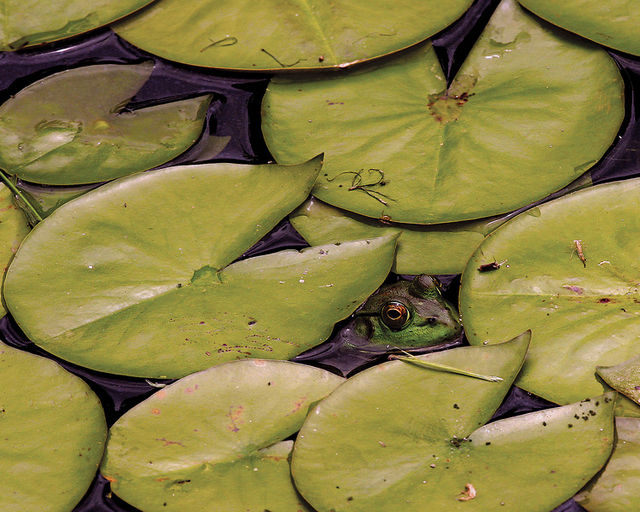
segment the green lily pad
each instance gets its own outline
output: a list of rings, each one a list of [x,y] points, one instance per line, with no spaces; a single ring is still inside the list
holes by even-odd
[[[637,509],[640,492],[640,419],[632,418],[616,417],[616,424],[617,441],[612,455],[603,472],[596,477],[588,486],[575,497],[576,501],[589,512],[629,512]]]
[[[159,391],[127,413],[112,426],[101,473],[111,482],[111,489],[125,501],[147,512],[191,511],[200,510],[261,512],[268,510],[287,512],[300,512],[309,510],[298,497],[291,480],[288,457],[294,442],[284,440],[300,429],[309,407],[343,383],[343,379],[323,370],[284,361],[245,360],[225,364],[187,377]]]
[[[94,477],[102,456],[107,430],[104,414],[98,399],[85,382],[66,371],[53,361],[18,350],[0,342],[0,437],[2,441],[0,452],[0,509],[4,512],[69,512],[83,496]]]
[[[11,191],[4,185],[0,184],[0,240],[2,240],[2,244],[0,244],[0,263],[3,277],[20,244],[30,229],[23,212],[14,205]],[[0,305],[0,317],[5,315],[4,300]]]
[[[315,198],[311,197],[289,216],[290,222],[309,244],[314,245],[330,243],[350,239],[362,239],[392,233],[400,234],[395,261],[391,271],[401,274],[457,274],[462,273],[471,255],[488,234],[515,214],[513,212],[505,215],[469,221],[427,226],[392,223],[383,219],[375,220],[333,207]],[[593,185],[588,172],[556,194],[561,195]],[[489,270],[501,262],[487,262]]]
[[[302,251],[289,250],[232,263],[306,198],[320,167],[319,159],[300,166],[216,164],[167,168],[120,179],[68,202],[36,226],[21,246],[8,272],[5,287],[7,306],[27,336],[46,350],[81,365],[106,372],[147,377],[180,377],[228,360],[255,356],[286,360],[327,339],[335,322],[346,317],[383,282],[393,262],[395,236],[306,249]]]
[[[126,104],[148,79],[153,69],[153,63],[147,62],[136,65],[104,64],[77,68],[60,72],[42,79],[25,88],[0,107],[0,166],[10,173],[30,182],[54,185],[72,185],[101,182],[157,166],[170,160],[183,152],[195,142],[201,133],[210,96],[204,96],[147,107],[130,112],[122,110]]]
[[[16,50],[28,46],[50,42],[69,37],[106,25],[135,11],[150,3],[150,0],[94,0],[90,2],[79,0],[52,1],[46,2],[34,1],[4,0],[2,11],[0,15],[0,51]]]
[[[618,50],[640,56],[640,33],[638,29],[638,20],[640,20],[640,4],[635,0],[608,0],[604,2],[597,0],[572,0],[560,2],[553,0],[518,0],[522,5],[544,19],[565,29],[603,45]]]
[[[461,273],[474,250],[488,234],[507,219],[499,217],[456,223],[426,226],[393,224],[365,217],[333,207],[312,197],[291,214],[289,218],[293,226],[311,246],[344,240],[368,238],[393,233],[400,234],[396,256],[392,271],[401,274],[454,274]]]
[[[491,382],[443,371],[436,371],[399,361],[382,364],[353,377],[317,405],[307,418],[297,438],[292,463],[292,472],[296,487],[317,511],[397,511],[399,506],[408,512],[425,510],[425,503],[431,510],[464,511],[512,510],[521,512],[549,510],[570,497],[585,484],[606,461],[613,444],[613,394],[564,407],[537,412],[484,425],[498,406],[518,371],[526,353],[529,337],[525,335],[497,346],[465,347],[419,357],[422,361],[442,364],[504,378],[501,382]],[[574,415],[593,410],[587,421],[573,419]]]
[[[633,400],[636,404],[640,405],[640,355],[613,367],[598,367],[597,372],[600,377],[613,388]]]
[[[580,191],[532,209],[512,219],[487,237],[470,260],[463,274],[459,308],[470,344],[493,343],[527,329],[533,330],[533,341],[524,367],[517,381],[518,386],[556,403],[568,403],[602,391],[602,385],[595,377],[595,367],[619,364],[637,355],[637,339],[640,334],[640,290],[640,263],[636,257],[637,239],[640,235],[640,217],[637,212],[640,196],[640,179],[601,185]],[[477,268],[488,261],[506,262],[496,272],[480,272]]]
[[[470,0],[450,0],[444,5],[436,0],[400,0],[391,6],[384,0],[295,1],[265,0],[258,2],[221,2],[213,0],[192,0],[187,3],[180,0],[158,0],[154,5],[114,26],[114,30],[126,40],[144,50],[168,59],[192,65],[245,70],[271,70],[336,67],[344,68],[362,61],[397,51],[434,35],[462,15],[473,2]]]
[[[574,180],[596,163],[613,142],[624,116],[623,82],[614,61],[603,50],[548,26],[525,12],[512,0],[502,1],[449,88],[432,47],[424,45],[384,63],[327,77],[277,77],[272,80],[263,101],[263,132],[270,151],[279,163],[297,163],[324,151],[326,164],[312,194],[329,204],[370,217],[402,223],[431,224],[483,218],[511,211],[544,197]]]

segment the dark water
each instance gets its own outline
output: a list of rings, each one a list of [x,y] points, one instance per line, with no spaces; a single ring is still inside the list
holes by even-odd
[[[135,63],[147,60],[155,61],[154,71],[150,79],[131,101],[130,108],[208,93],[213,95],[203,136],[193,148],[174,160],[171,164],[216,161],[248,163],[264,163],[272,160],[260,132],[260,103],[269,79],[266,75],[219,72],[185,66],[168,62],[136,49],[106,29],[56,44],[14,53],[0,53],[0,103],[37,79],[65,69],[96,63]],[[640,126],[638,122],[638,92],[640,88],[640,59],[611,52],[626,82],[627,102],[626,118],[615,143],[603,158],[591,171],[593,182],[598,183],[640,175]],[[10,316],[0,320],[0,336],[13,346],[51,358],[89,383],[102,401],[109,426],[132,407],[157,390],[152,384],[170,382],[164,381],[151,383],[142,379],[119,377],[88,370],[60,360],[44,352],[27,340]],[[478,0],[461,20],[434,38],[433,43],[447,77],[451,81],[499,0]],[[108,484],[103,478],[97,477],[88,493],[74,512],[133,512],[137,510],[110,494]],[[307,245],[285,219],[273,231],[244,254],[243,258],[267,253],[286,248],[301,248]],[[493,418],[498,419],[550,407],[551,403],[514,387]],[[352,370],[359,366],[368,366],[372,361],[332,361],[326,355],[345,332],[344,323],[337,325],[331,340],[312,357],[306,356],[306,362],[328,368],[340,373],[341,366],[348,365]],[[229,141],[223,150],[214,156],[208,151],[212,137],[228,137]],[[456,301],[459,276],[444,277],[449,300]],[[577,512],[583,509],[571,500],[557,508],[554,512]],[[391,275],[389,282],[399,277]]]

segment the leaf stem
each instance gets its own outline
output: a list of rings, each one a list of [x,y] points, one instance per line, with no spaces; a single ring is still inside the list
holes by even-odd
[[[443,371],[479,379],[490,382],[502,382],[504,379],[498,376],[489,376],[457,368],[439,363],[430,362],[417,358],[417,357],[407,353],[407,356],[397,356],[393,355],[388,358],[391,359],[398,360],[417,365],[418,366],[439,371]]]
[[[30,211],[35,219],[40,223],[43,219],[33,205],[31,204],[17,187],[5,173],[0,169],[0,178],[15,195],[19,197]]]

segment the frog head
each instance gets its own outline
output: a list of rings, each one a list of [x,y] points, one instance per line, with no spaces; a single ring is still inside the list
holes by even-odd
[[[442,296],[439,284],[435,279],[421,274],[412,281],[402,281],[382,287],[363,304],[348,321],[343,324],[330,340],[296,357],[293,361],[310,363],[339,372],[345,377],[384,359],[390,354],[401,350],[416,353],[424,353],[451,347],[462,343],[463,333],[456,308]]]
[[[377,348],[389,350],[393,348],[408,349],[434,346],[459,337],[463,331],[456,308],[442,296],[438,282],[430,276],[421,275],[410,281],[402,281],[382,287],[376,294],[372,295],[354,315],[353,330],[358,337],[368,340],[367,345],[373,349]],[[365,348],[358,342],[360,349]]]

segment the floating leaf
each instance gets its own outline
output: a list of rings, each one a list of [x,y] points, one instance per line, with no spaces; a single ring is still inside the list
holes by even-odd
[[[94,0],[87,2],[80,0],[51,1],[47,2],[33,1],[3,0],[2,12],[0,16],[0,51],[15,50],[28,46],[50,42],[79,34],[110,23],[131,13],[150,3],[150,0]]]
[[[488,236],[470,260],[462,279],[460,308],[467,337],[472,344],[494,343],[527,329],[533,330],[533,340],[524,368],[518,378],[518,386],[556,403],[569,403],[586,395],[595,395],[603,389],[595,376],[596,366],[616,365],[637,355],[637,339],[640,334],[640,263],[637,257],[637,240],[640,235],[640,180],[634,179],[599,186],[577,192],[545,204],[519,215]],[[507,261],[497,272],[480,272],[477,267],[488,261]]]
[[[393,233],[399,233],[398,248],[394,265],[392,271],[401,274],[450,274],[461,273],[474,249],[479,245],[486,235],[506,220],[499,217],[457,223],[425,226],[406,224],[391,224],[383,220],[375,220],[333,207],[312,197],[290,215],[291,225],[312,245],[330,243],[343,240],[368,238]]]
[[[279,70],[293,68],[347,67],[358,62],[394,52],[432,36],[454,21],[472,4],[472,0],[450,0],[444,5],[436,0],[400,0],[392,5],[383,0],[351,0],[303,2],[283,2],[279,0],[263,0],[259,2],[217,2],[213,0],[192,0],[186,4],[180,0],[158,0],[152,7],[114,26],[114,30],[123,38],[144,50],[162,57],[191,65],[250,70]]]
[[[376,366],[353,377],[317,405],[307,418],[297,438],[292,463],[292,473],[298,490],[316,510],[396,512],[399,506],[408,512],[429,510],[466,511],[512,510],[520,512],[547,511],[572,496],[606,461],[613,443],[613,393],[591,401],[516,417],[483,426],[497,408],[522,364],[530,336],[525,335],[501,345],[482,347],[465,347],[419,357],[423,361],[440,363],[486,375],[500,375],[504,381],[491,382],[396,361]],[[594,410],[587,421],[575,419],[573,415]]]
[[[326,162],[313,194],[321,200],[341,208],[378,219],[383,218],[399,223],[432,224],[486,217],[515,210],[563,187],[596,163],[613,142],[624,116],[623,83],[614,61],[603,50],[581,40],[570,38],[522,11],[512,0],[503,0],[448,89],[434,50],[426,44],[384,63],[326,77],[277,77],[271,81],[263,102],[263,131],[268,147],[279,163],[297,163],[324,151]]]
[[[613,388],[622,393],[631,399],[636,403],[640,405],[640,355],[613,367],[598,367],[597,372],[603,380]]]
[[[148,79],[153,69],[153,64],[149,62],[135,65],[102,64],[63,71],[44,78],[25,88],[0,107],[0,165],[10,173],[31,182],[55,185],[70,185],[101,182],[154,167],[168,161],[183,152],[197,140],[201,132],[210,96],[204,96],[147,107],[132,111],[123,110],[126,104]]]
[[[606,46],[636,55],[640,55],[640,34],[638,30],[638,20],[640,20],[640,4],[635,0],[608,0],[604,3],[600,0],[572,0],[560,2],[553,0],[518,0],[522,5],[539,16],[556,25]]]
[[[575,497],[576,501],[589,512],[629,512],[637,509],[640,492],[640,419],[617,417],[616,422],[617,441],[612,455],[603,472],[596,477],[588,486]]]
[[[102,456],[107,430],[104,414],[99,401],[88,385],[50,360],[12,348],[0,342],[0,437],[2,441],[2,455],[0,459],[0,509],[4,512],[70,511],[85,493],[94,477]]]
[[[120,418],[111,429],[106,455],[101,471],[111,483],[112,490],[129,503],[147,512],[193,511],[198,510],[262,512],[268,510],[287,512],[307,510],[292,486],[288,459],[293,443],[285,440],[300,428],[310,406],[342,383],[343,379],[323,370],[284,361],[245,360],[225,364],[187,377],[161,390]]]
[[[306,198],[319,170],[319,159],[300,166],[215,164],[169,168],[120,179],[65,204],[38,225],[24,242],[8,272],[5,288],[8,307],[27,336],[48,351],[86,367],[114,373],[150,377],[179,377],[228,360],[257,356],[286,360],[323,341],[330,334],[334,323],[348,316],[387,277],[393,258],[396,239],[392,236],[261,256],[230,264]]]
[[[26,221],[24,214],[13,204],[11,191],[5,186],[0,183],[0,240],[2,240],[0,247],[0,265],[2,265],[2,274],[4,279],[4,273],[23,239],[29,231],[29,227]],[[0,305],[0,316],[4,316],[6,313],[4,306],[4,300]]]

